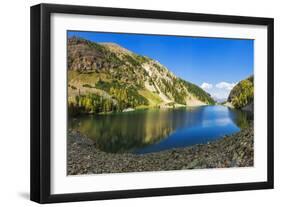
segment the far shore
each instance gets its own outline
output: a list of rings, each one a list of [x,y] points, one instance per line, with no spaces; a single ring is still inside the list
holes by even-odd
[[[229,107],[230,108],[234,108],[234,106],[229,102],[227,102],[222,105]]]
[[[104,152],[98,149],[95,142],[87,137],[76,131],[68,130],[67,149],[67,171],[68,175],[90,174],[131,172],[154,171],[172,170],[193,169],[219,168],[242,167],[252,167],[254,162],[253,133],[253,124],[248,128],[244,128],[239,132],[232,135],[222,137],[221,139],[205,144],[200,144],[188,147],[172,149],[158,152],[139,155],[128,153],[110,153]]]
[[[144,106],[139,106],[135,108],[126,108],[119,112],[112,111],[106,112],[101,112],[97,114],[99,115],[106,115],[116,113],[123,113],[137,111],[153,109],[169,109],[186,108],[191,108],[203,106],[210,106],[212,105],[204,104],[199,104],[189,105],[177,104],[178,103],[171,105],[162,105],[148,106],[142,105]],[[87,114],[95,114],[92,112],[88,112],[90,113],[84,113]]]

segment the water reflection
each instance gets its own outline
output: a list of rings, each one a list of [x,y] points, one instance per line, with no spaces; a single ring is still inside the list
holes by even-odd
[[[160,110],[156,109],[106,115],[84,116],[69,120],[69,127],[78,130],[82,133],[95,140],[98,148],[106,152],[119,153],[125,152],[144,153],[159,151],[175,147],[182,147],[205,142],[215,139],[220,136],[237,132],[242,128],[247,127],[249,117],[243,112],[235,110],[231,110],[226,107],[220,106],[206,106],[204,107],[187,108]]]
[[[250,123],[251,122],[249,121],[254,119],[254,114],[252,112],[242,111],[235,109],[231,109],[232,113],[236,115],[231,117],[233,121],[238,127],[242,129],[245,128],[249,127]]]

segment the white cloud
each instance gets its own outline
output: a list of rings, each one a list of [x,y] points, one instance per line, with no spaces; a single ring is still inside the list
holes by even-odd
[[[220,102],[223,101],[227,100],[228,97],[231,90],[237,83],[233,83],[224,81],[222,81],[215,84],[204,82],[202,83],[200,87],[206,91],[216,100]]]
[[[205,90],[208,89],[212,89],[213,87],[213,85],[205,82],[203,83],[202,83],[200,87]]]
[[[236,84],[237,83],[232,83],[224,82],[224,81],[216,84],[216,88],[222,89],[230,91]]]
[[[229,93],[225,91],[216,91],[218,92],[214,92],[212,95],[213,98],[218,101],[223,101],[227,100]]]

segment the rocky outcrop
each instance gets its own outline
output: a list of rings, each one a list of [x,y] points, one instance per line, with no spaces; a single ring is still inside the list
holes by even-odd
[[[253,128],[253,125],[251,127],[242,129],[243,130],[233,135],[222,137],[222,138],[207,144],[196,145],[189,147],[179,148],[153,153],[141,155],[126,153],[119,154],[117,153],[106,153],[96,148],[94,141],[75,131],[68,131],[67,150],[67,171],[68,175],[107,173],[138,172],[147,171],[179,170],[186,169],[224,168],[237,167],[252,167],[254,164]]]
[[[68,68],[68,97],[69,105],[74,108],[82,103],[76,103],[76,96],[94,94],[100,96],[108,101],[112,106],[113,102],[118,103],[121,101],[116,99],[116,91],[119,90],[118,93],[122,90],[127,98],[132,100],[126,104],[126,107],[130,107],[134,108],[141,105],[154,106],[158,107],[169,104],[174,105],[179,104],[189,106],[211,104],[215,103],[209,94],[196,85],[181,79],[176,76],[167,68],[157,61],[150,58],[136,54],[114,43],[97,43],[76,37],[68,38],[67,52]],[[102,97],[103,93],[107,97]],[[137,102],[132,104],[133,101]]]

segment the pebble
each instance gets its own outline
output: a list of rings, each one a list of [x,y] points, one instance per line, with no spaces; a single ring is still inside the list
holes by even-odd
[[[239,132],[230,136],[225,136],[222,138],[215,141],[189,147],[173,149],[159,152],[141,155],[137,155],[129,153],[115,153],[107,153],[97,149],[93,140],[83,136],[80,132],[76,132],[72,130],[68,131],[67,150],[67,171],[69,175],[86,174],[112,173],[131,172],[156,171],[190,169],[219,168],[240,167],[248,167],[253,166],[254,160],[254,152],[253,141],[254,137],[253,128],[253,124],[249,128],[243,129]]]

